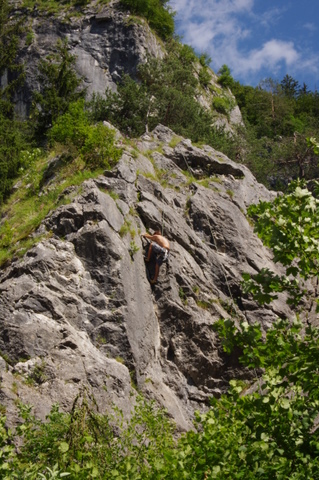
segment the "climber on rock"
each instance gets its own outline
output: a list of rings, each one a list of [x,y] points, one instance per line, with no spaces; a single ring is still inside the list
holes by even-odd
[[[160,231],[155,231],[153,235],[146,233],[142,234],[142,236],[150,241],[150,244],[148,250],[147,257],[145,258],[145,262],[149,262],[154,254],[155,260],[155,273],[153,278],[149,279],[151,284],[156,284],[158,276],[160,267],[163,263],[168,261],[168,258],[170,249],[170,245],[168,240],[162,235]]]

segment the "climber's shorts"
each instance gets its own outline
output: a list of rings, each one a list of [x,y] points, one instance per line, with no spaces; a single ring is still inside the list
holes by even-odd
[[[156,263],[160,266],[164,263],[168,261],[169,254],[169,250],[166,250],[168,249],[162,247],[155,242],[152,242],[152,250],[156,256]]]

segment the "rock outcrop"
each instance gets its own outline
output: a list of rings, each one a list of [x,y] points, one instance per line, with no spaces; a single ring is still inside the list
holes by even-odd
[[[88,99],[93,93],[104,95],[106,90],[116,91],[118,83],[126,73],[136,80],[138,65],[147,61],[147,56],[158,58],[163,58],[166,53],[164,42],[160,41],[148,25],[147,21],[141,17],[137,18],[122,8],[118,0],[113,0],[106,6],[94,0],[84,7],[69,11],[61,7],[61,11],[54,15],[41,11],[36,7],[31,11],[25,9],[19,0],[14,5],[14,15],[21,18],[26,19],[26,31],[30,35],[22,39],[17,62],[24,64],[25,78],[23,86],[17,93],[15,103],[17,113],[23,117],[28,116],[32,103],[32,92],[41,90],[38,72],[39,61],[56,52],[57,40],[67,40],[70,53],[76,57],[75,69],[82,81],[82,87],[86,89]],[[232,132],[233,127],[242,123],[241,114],[233,96],[229,89],[223,89],[217,82],[217,76],[209,69],[211,79],[207,88],[203,88],[197,100],[210,111],[212,107],[212,100],[214,96],[222,96],[230,99],[233,106],[227,116],[214,111],[214,123],[228,132]],[[5,73],[0,80],[0,87],[5,85],[10,80]]]
[[[58,16],[47,15],[35,8],[28,16],[29,21],[28,28],[32,35],[32,41],[21,48],[19,54],[19,61],[25,65],[25,83],[16,100],[17,111],[23,116],[27,114],[30,108],[32,100],[32,91],[40,89],[38,74],[38,66],[39,60],[56,51],[57,40],[67,39],[70,53],[76,57],[76,71],[83,80],[83,87],[87,89],[88,98],[94,93],[104,94],[106,89],[116,90],[116,84],[124,74],[128,74],[135,78],[138,64],[145,61],[147,54],[161,58],[164,54],[164,50],[148,26],[146,21],[134,22],[128,12],[122,10],[116,1],[106,7],[102,7],[94,2],[90,3],[84,10],[82,6],[80,16],[77,11],[70,13],[62,10]],[[23,9],[16,9],[15,15],[21,15],[26,14]]]
[[[35,414],[44,417],[53,403],[59,402],[63,409],[68,409],[80,388],[85,385],[92,391],[102,410],[114,403],[127,412],[135,386],[147,397],[153,398],[163,405],[182,430],[190,427],[194,410],[206,407],[210,397],[224,392],[231,377],[243,377],[247,374],[238,364],[236,359],[224,355],[212,326],[217,319],[233,314],[250,322],[259,321],[266,328],[279,315],[287,315],[287,307],[278,300],[271,307],[261,308],[241,294],[240,282],[243,271],[253,273],[267,266],[276,271],[269,252],[253,232],[245,214],[248,205],[261,199],[272,199],[274,194],[258,183],[247,168],[231,161],[222,154],[207,146],[200,148],[181,138],[174,148],[170,146],[177,141],[172,131],[159,125],[150,135],[145,135],[137,141],[137,148],[125,147],[119,164],[111,172],[84,183],[81,192],[67,205],[61,206],[47,217],[38,233],[51,232],[50,238],[41,241],[21,259],[15,261],[0,274],[0,315],[1,385],[0,402],[6,406],[9,420],[15,421],[17,399],[35,405]],[[170,265],[162,267],[157,285],[152,289],[146,276],[141,233],[161,228],[171,242]]]

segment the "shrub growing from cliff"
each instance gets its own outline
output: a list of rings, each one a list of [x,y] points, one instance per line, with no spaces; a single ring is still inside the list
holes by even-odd
[[[172,37],[174,33],[174,15],[170,8],[167,5],[169,0],[121,0],[121,4],[126,8],[129,9],[131,13],[142,16],[146,18],[151,28],[152,28],[157,32],[160,37],[166,40]]]
[[[89,104],[91,111],[92,118],[96,120],[107,119],[124,133],[132,137],[141,136],[147,129],[151,130],[160,123],[172,129],[175,133],[190,139],[195,142],[202,142],[212,145],[234,159],[235,155],[235,139],[230,137],[221,129],[212,129],[212,115],[202,107],[196,99],[200,91],[200,85],[194,73],[194,68],[197,58],[192,48],[172,40],[168,47],[169,54],[162,60],[149,58],[146,64],[140,66],[138,73],[139,83],[127,76],[118,85],[118,91],[114,93],[108,90],[105,97],[95,96]]]
[[[31,116],[32,120],[36,122],[36,134],[41,136],[46,133],[53,123],[58,117],[66,112],[70,103],[85,97],[85,90],[80,88],[81,80],[74,71],[75,57],[69,53],[66,41],[58,41],[56,47],[57,52],[40,61],[39,66],[39,81],[41,85],[41,92],[33,91],[33,107]]]
[[[51,143],[59,143],[67,145],[72,145],[76,149],[72,156],[79,154],[90,168],[110,168],[118,162],[122,150],[114,145],[115,139],[115,131],[107,127],[100,123],[94,125],[90,124],[88,112],[84,109],[84,100],[80,100],[69,105],[67,112],[57,118],[52,127],[48,135]]]
[[[27,478],[31,480],[42,478],[70,478],[70,480],[86,480],[90,478],[120,480],[128,479],[133,480],[150,478],[165,465],[165,456],[174,446],[175,442],[172,436],[174,428],[164,412],[155,406],[154,402],[146,402],[138,398],[129,421],[125,421],[122,414],[119,410],[103,414],[97,412],[94,400],[87,393],[77,398],[70,414],[61,413],[55,404],[45,422],[38,421],[31,415],[31,407],[20,405],[20,414],[23,421],[14,434],[5,430],[2,416],[0,422],[0,444],[2,451],[0,458],[0,478],[7,480]],[[23,446],[16,453],[10,443],[14,438],[23,440]]]

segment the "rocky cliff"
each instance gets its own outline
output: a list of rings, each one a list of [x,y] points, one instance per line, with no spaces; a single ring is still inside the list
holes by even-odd
[[[23,118],[29,114],[32,103],[32,94],[34,90],[41,91],[41,86],[38,71],[39,60],[55,52],[58,39],[67,40],[70,53],[75,56],[76,60],[75,68],[78,75],[82,80],[82,85],[86,90],[88,99],[94,92],[104,96],[106,89],[116,91],[118,83],[125,73],[136,79],[139,64],[147,62],[147,56],[163,58],[166,52],[165,45],[149,27],[145,19],[131,15],[129,11],[123,9],[118,0],[111,1],[106,6],[97,1],[92,0],[87,6],[69,10],[62,6],[59,11],[54,14],[41,10],[36,6],[31,11],[23,7],[23,2],[18,1],[13,3],[14,7],[13,15],[17,18],[24,18],[26,36],[22,40],[17,61],[25,66],[25,78],[23,86],[17,93],[15,100],[16,110]],[[214,122],[220,127],[224,127],[227,131],[231,131],[233,127],[242,123],[241,113],[230,90],[222,88],[217,81],[217,76],[209,69],[210,80],[207,86],[198,93],[198,101],[209,111],[212,107],[212,100],[215,95],[227,98],[230,105],[229,112],[225,115],[214,111]],[[5,74],[0,80],[0,86],[4,85],[9,81]],[[198,62],[198,73],[201,68]]]
[[[81,14],[75,10],[69,11],[62,8],[58,14],[52,15],[41,12],[35,7],[32,12],[26,12],[24,8],[15,7],[15,17],[27,15],[28,20],[26,28],[29,32],[31,40],[22,43],[19,55],[19,61],[25,65],[25,83],[16,100],[18,111],[23,115],[28,113],[32,100],[32,90],[40,90],[38,74],[38,66],[39,60],[56,51],[56,44],[59,39],[67,39],[70,53],[76,56],[76,71],[81,78],[89,96],[94,92],[104,94],[106,89],[116,90],[116,83],[125,73],[135,77],[138,64],[144,61],[147,54],[157,57],[163,56],[164,48],[157,40],[145,21],[139,23],[132,21],[129,12],[122,11],[117,2],[113,2],[107,7],[102,8],[97,2],[92,2],[85,8],[81,10]]]
[[[152,133],[137,140],[134,146],[124,146],[120,133],[116,135],[123,148],[122,158],[113,170],[83,184],[81,194],[69,187],[70,203],[60,207],[47,217],[37,233],[51,232],[50,238],[41,241],[20,260],[16,260],[0,273],[0,340],[1,404],[6,406],[9,420],[15,421],[17,400],[34,405],[35,414],[43,418],[52,404],[58,402],[64,410],[69,409],[78,391],[85,385],[91,389],[102,411],[114,404],[127,411],[136,388],[165,407],[181,429],[189,429],[194,410],[204,408],[212,395],[220,395],[230,378],[246,376],[235,359],[224,355],[212,326],[217,319],[231,315],[262,323],[266,327],[279,315],[287,314],[285,304],[278,301],[268,308],[261,308],[241,295],[240,281],[242,272],[255,272],[266,266],[276,271],[270,253],[256,236],[246,217],[247,206],[261,199],[271,199],[274,195],[257,182],[247,168],[235,163],[209,146],[196,147],[188,140],[178,138],[167,128],[159,126]],[[169,265],[161,268],[158,282],[152,289],[146,275],[141,232],[161,229],[172,245]]]

